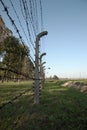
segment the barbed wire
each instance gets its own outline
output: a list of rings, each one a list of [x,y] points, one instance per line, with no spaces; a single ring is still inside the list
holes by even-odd
[[[41,18],[40,16],[41,20],[40,21],[41,27],[40,30],[41,28],[41,33],[44,29],[44,25],[43,18],[43,7],[42,0],[39,0],[40,8],[40,14]],[[45,47],[45,44],[44,37],[41,39],[40,48],[40,55],[42,51],[43,52],[46,50],[42,47]],[[44,46],[43,46],[43,45],[44,45]]]
[[[7,7],[5,6],[4,2],[1,0],[0,1],[4,8],[4,10],[6,13],[9,19],[9,18],[13,26],[14,26],[14,28],[18,34],[18,35],[20,39],[22,44],[22,43],[26,51],[27,52],[26,48],[25,48],[25,44],[24,43],[21,35],[15,23],[11,16],[10,15]],[[27,55],[27,56],[29,56]],[[30,56],[31,57],[31,56]],[[33,58],[32,58],[33,59]],[[34,60],[33,61],[34,61]]]
[[[20,0],[19,1],[21,12],[21,13],[26,23],[26,20],[24,12],[22,8],[23,4],[22,6],[22,1]],[[28,43],[34,55],[34,51],[31,45],[32,44],[29,44],[31,42],[28,42]]]
[[[34,54],[33,50],[34,49],[35,49],[34,44],[32,40],[31,33],[32,31],[30,29],[29,22],[29,20],[32,25],[32,26],[35,36],[38,30],[37,29],[39,25],[38,22],[38,16],[37,12],[38,14],[37,10],[38,12],[37,7],[38,9],[37,4],[37,0],[31,0],[33,1],[29,0],[28,2],[30,3],[30,8],[29,10],[28,4],[26,0],[21,0],[19,1],[20,3],[21,11],[24,19],[26,23],[27,28],[29,36],[29,37],[31,44],[33,47],[33,49],[31,48],[31,49],[33,53]],[[22,44],[23,44],[24,48],[25,46],[25,44],[24,43],[21,35],[20,32],[11,16],[10,16],[8,8],[6,7],[3,1],[4,0],[0,0],[1,4],[3,5],[4,9],[7,14],[7,15],[9,18],[16,31],[17,32]],[[21,23],[20,19],[14,6],[12,2],[12,0],[10,0],[10,2],[12,6],[18,20],[21,28],[22,28],[22,30],[28,42],[28,39],[23,27]],[[41,17],[41,31],[43,28],[43,17],[42,6],[42,2],[43,1],[39,0],[39,9]],[[35,62],[31,55],[29,55],[33,63],[34,65],[35,63]],[[25,49],[27,52],[26,48]],[[22,8],[23,6],[23,10]]]
[[[37,6],[37,2],[38,1],[34,0],[34,7],[35,13],[36,25],[37,33],[39,33],[39,24],[38,19]]]
[[[31,25],[32,25],[33,31],[36,38],[36,28],[35,27],[34,21],[36,20],[33,18],[33,12],[34,10],[32,10],[32,3],[31,0],[28,1],[26,1],[27,4],[26,4],[26,9],[27,9],[29,15],[28,16],[31,16],[29,18],[31,22]],[[29,3],[28,3],[29,2]]]
[[[35,22],[37,18],[35,16],[36,7],[34,5],[34,1],[33,0],[29,0],[30,9],[28,10],[30,10],[30,14],[33,26],[35,33],[35,37],[37,33],[36,22]]]
[[[26,6],[27,3],[26,2],[26,0],[25,1],[23,0],[22,1],[24,10],[26,22],[26,24],[29,36],[30,41],[33,47],[33,49],[34,47],[35,49],[34,44],[32,40],[30,31],[29,27],[28,18],[28,14]]]
[[[41,31],[43,31],[43,12],[42,5],[42,1],[40,0],[40,6],[41,18]]]
[[[27,42],[29,42],[27,36],[21,23],[20,19],[14,6],[12,2],[12,0],[10,0],[11,6],[12,6],[17,18],[19,22],[20,26],[21,27],[24,34],[27,40]]]
[[[12,6],[17,18],[21,28],[26,38],[27,42],[29,45],[29,47],[30,49],[33,53],[34,55],[34,52],[30,44],[29,43],[29,41],[23,27],[19,17],[15,8],[12,2],[12,0],[10,0],[11,6]]]

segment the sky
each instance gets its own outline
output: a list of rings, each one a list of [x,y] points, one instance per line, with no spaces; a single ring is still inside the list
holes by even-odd
[[[46,29],[48,30],[48,35],[46,41],[47,57],[46,55],[47,61],[47,65],[52,69],[48,70],[47,76],[48,75],[53,75],[55,74],[59,76],[59,77],[78,78],[87,78],[87,0],[47,0],[47,1],[45,0],[45,9],[44,16]]]
[[[44,30],[48,31],[48,35],[42,39],[41,44],[41,48],[43,52],[45,51],[47,55],[42,59],[45,61],[46,61],[46,77],[51,76],[57,75],[60,78],[87,78],[87,0],[42,0],[43,10],[43,16]],[[4,11],[2,11],[3,9],[2,5],[0,3],[0,13],[2,16],[7,26],[12,30],[13,30],[13,28],[6,15]],[[9,1],[10,0],[6,0],[6,5],[7,3],[10,9]],[[19,11],[17,5],[17,11]],[[14,33],[16,36],[15,30]],[[14,17],[15,19],[15,15],[13,15]],[[23,38],[25,39],[24,35]],[[15,1],[18,2],[18,1],[19,0]],[[16,3],[15,3],[16,5],[18,4]],[[14,11],[10,12],[13,13],[13,12]]]

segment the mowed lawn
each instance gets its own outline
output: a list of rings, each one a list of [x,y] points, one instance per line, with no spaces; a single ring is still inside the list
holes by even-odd
[[[46,82],[40,96],[40,103],[39,105],[35,105],[33,100],[33,91],[32,82],[24,82],[17,84],[19,83],[0,83],[0,106],[11,100],[11,103],[8,104],[4,106],[0,110],[0,130],[86,130],[87,128],[87,93],[82,93],[72,88],[67,88],[62,86],[62,83],[65,81],[57,81],[49,82],[51,81],[46,81]],[[26,92],[24,93],[16,99],[12,101],[12,98],[13,100],[15,96],[22,92]]]

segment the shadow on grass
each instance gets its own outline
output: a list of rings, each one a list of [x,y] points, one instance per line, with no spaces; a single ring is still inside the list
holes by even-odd
[[[10,82],[6,83],[8,82],[3,82],[5,83],[0,83],[0,107],[4,104],[8,102],[16,96],[28,89],[32,89],[32,82],[22,82],[18,83]]]
[[[39,105],[34,105],[33,102],[33,98],[29,92],[28,94],[28,92],[11,104],[7,106],[3,109],[0,112],[0,125],[1,123],[0,129],[3,130],[86,130],[87,128],[87,94],[81,93],[71,88],[64,88],[57,83],[46,83],[45,87],[42,92],[41,101]]]

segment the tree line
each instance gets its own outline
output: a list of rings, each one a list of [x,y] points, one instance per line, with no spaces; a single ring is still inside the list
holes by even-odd
[[[1,44],[0,42],[0,58],[1,56],[0,65],[0,80],[2,80],[2,82],[6,80],[6,81],[13,80],[15,81],[21,79],[25,79],[23,80],[31,78],[32,79],[34,75],[34,66],[32,62],[29,57],[29,52],[30,54],[29,48],[23,44],[20,43],[19,39],[13,36],[9,36],[5,38]]]

